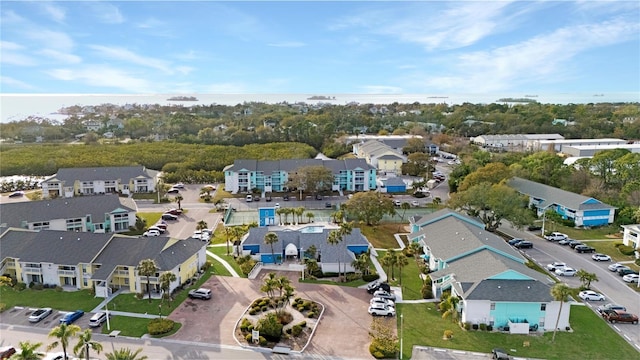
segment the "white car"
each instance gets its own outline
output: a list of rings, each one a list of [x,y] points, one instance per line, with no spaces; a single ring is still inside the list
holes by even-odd
[[[275,203],[274,208],[276,209],[280,209],[280,204],[279,203]]]
[[[611,257],[609,255],[598,253],[596,253],[592,255],[592,259],[595,261],[611,261]]]
[[[182,183],[178,183],[172,186],[174,188],[180,189],[184,189],[185,187],[186,186]]]
[[[370,305],[381,305],[395,307],[395,303],[391,300],[386,299],[379,297],[375,297],[370,300]]]
[[[418,201],[417,200],[413,200],[412,202],[411,200],[411,206],[415,207],[419,207],[420,205]]]
[[[383,305],[379,305],[375,304],[377,305],[371,305],[368,309],[368,311],[371,315],[376,316],[395,316],[395,309],[392,307],[387,306]]]
[[[374,297],[378,297],[389,300],[394,301],[396,300],[395,295],[392,293],[387,292],[381,289],[375,291],[373,295]]]
[[[615,263],[608,266],[608,269],[613,272],[617,272],[619,269],[624,268],[628,268],[627,266],[619,263]]]
[[[569,267],[566,267],[558,269],[555,270],[555,274],[559,275],[560,276],[575,276],[577,272],[575,269]]]
[[[544,237],[546,240],[553,241],[558,241],[563,240],[568,238],[568,236],[566,234],[558,232],[552,232],[552,233]]]
[[[160,236],[160,231],[153,229],[151,229],[143,233],[143,236],[148,237],[155,237]]]
[[[579,292],[578,296],[583,300],[588,301],[603,301],[605,300],[605,296],[600,293],[594,291],[588,290],[583,291]]]
[[[640,275],[636,274],[628,274],[623,276],[623,281],[630,283],[638,282],[640,278]]]
[[[161,233],[161,234],[166,232],[166,227],[164,227],[154,226],[156,225],[149,227],[148,230],[156,230]]]
[[[35,323],[41,321],[52,313],[52,309],[50,308],[39,308],[41,309],[36,309],[28,318],[29,322]]]
[[[554,271],[568,267],[566,263],[562,262],[552,262],[554,263],[548,264],[546,265],[546,269],[550,271]]]
[[[192,238],[204,241],[206,241],[210,240],[210,235],[206,232],[200,230],[196,230],[192,236]]]

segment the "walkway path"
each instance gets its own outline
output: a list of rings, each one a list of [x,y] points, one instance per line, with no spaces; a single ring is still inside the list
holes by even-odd
[[[219,262],[230,272],[233,277],[240,277],[233,267],[225,260],[219,256],[209,251],[207,251],[207,255],[211,256]],[[215,246],[217,247],[221,247],[226,245],[224,244],[218,244],[214,245],[211,245],[211,247]]]

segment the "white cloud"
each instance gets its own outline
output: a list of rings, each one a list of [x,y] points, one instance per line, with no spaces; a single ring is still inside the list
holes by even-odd
[[[186,66],[176,66],[175,69],[177,72],[183,75],[187,75],[193,71],[194,70],[196,70],[192,67]]]
[[[126,49],[118,47],[111,47],[99,45],[90,45],[88,46],[102,55],[112,59],[121,60],[138,65],[153,68],[168,73],[174,72],[171,68],[170,63],[164,60],[143,56]]]
[[[65,63],[73,64],[82,62],[81,57],[72,54],[51,49],[45,49],[40,51],[39,50],[39,54],[43,55],[53,60]]]
[[[5,85],[23,89],[28,90],[33,90],[36,88],[35,87],[27,83],[10,77],[4,76],[0,76],[0,83]]]
[[[366,85],[360,87],[362,88],[364,93],[369,94],[399,94],[403,92],[403,89],[399,87],[394,86],[376,85]]]
[[[118,24],[123,23],[125,19],[117,6],[103,2],[91,2],[85,2],[90,8],[93,13],[101,22],[109,24]]]
[[[107,66],[99,65],[90,65],[79,68],[67,69],[63,68],[59,69],[54,69],[46,72],[47,74],[56,79],[64,81],[73,81],[100,88],[113,88],[134,93],[149,93],[154,92],[157,87],[147,80],[137,77],[125,71]]]
[[[74,46],[74,42],[72,38],[65,33],[61,32],[43,29],[29,29],[25,34],[25,36],[31,39],[38,41],[46,48],[54,49],[60,51],[71,51]]]
[[[0,22],[5,26],[12,24],[22,23],[25,19],[11,10],[7,10],[9,11],[2,11],[2,12],[0,16]]]
[[[24,46],[21,45],[13,42],[6,41],[0,40],[0,51],[19,50],[24,49]]]
[[[268,43],[267,46],[274,47],[282,47],[293,48],[302,47],[306,46],[306,44],[302,42],[292,41],[286,41],[284,42]]]
[[[46,2],[41,3],[42,6],[44,11],[56,22],[60,23],[64,22],[66,15],[66,11],[63,9],[57,6],[52,3]]]
[[[508,89],[518,85],[527,84],[527,85],[562,81],[572,74],[571,61],[584,51],[626,41],[637,35],[640,30],[640,24],[615,20],[598,24],[580,25],[562,28],[545,35],[539,35],[523,42],[490,50],[463,54],[449,60],[453,67],[453,74],[441,76],[426,77],[424,86],[454,91],[492,92]]]
[[[0,63],[2,64],[24,66],[33,66],[38,64],[35,58],[28,55],[14,52],[10,51],[2,51],[2,56],[0,56]]]
[[[145,20],[136,24],[138,28],[148,29],[153,28],[157,28],[165,25],[165,23],[157,19],[153,18],[149,18]]]

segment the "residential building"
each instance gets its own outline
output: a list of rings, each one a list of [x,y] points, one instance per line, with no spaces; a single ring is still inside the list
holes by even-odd
[[[561,140],[565,138],[559,134],[501,134],[497,135],[482,135],[471,138],[471,143],[481,146],[484,148],[498,148],[510,151],[534,151],[539,149],[538,143],[544,140],[551,141]]]
[[[406,192],[407,188],[407,186],[403,179],[399,177],[390,177],[385,180],[382,180],[383,187],[384,191],[383,192],[381,188],[381,192],[392,193],[402,193]]]
[[[110,233],[127,232],[136,222],[136,206],[132,199],[124,198],[112,194],[101,197],[99,202],[93,197],[87,196],[68,198],[51,199],[39,201],[30,201],[0,204],[1,221],[0,228],[20,228],[34,230],[53,230],[83,232]]]
[[[407,157],[403,154],[401,149],[399,150],[393,148],[378,140],[371,140],[361,143],[355,143],[353,146],[353,151],[356,156],[365,160],[379,171],[385,173],[402,174],[402,164],[407,162]]]
[[[287,190],[290,177],[298,168],[309,166],[323,166],[331,170],[334,180],[331,187],[331,191],[366,191],[376,189],[376,169],[363,159],[328,160],[314,159],[288,159],[271,161],[253,160],[237,160],[231,165],[224,168],[225,180],[225,190],[235,194],[249,192],[256,188],[263,192],[281,192]]]
[[[62,168],[54,175],[46,179],[42,183],[42,190],[43,198],[68,197],[83,195],[89,195],[111,193],[120,193],[128,195],[132,193],[147,193],[156,191],[158,171],[151,170],[141,166],[130,166],[128,167],[105,167],[83,168]]]
[[[177,279],[170,284],[170,291],[189,280],[202,268],[206,261],[206,244],[199,240],[193,239],[177,240],[166,237],[129,237],[115,234],[77,233],[48,230],[37,231],[18,229],[9,229],[0,235],[0,247],[2,251],[0,258],[0,272],[11,276],[26,284],[35,283],[78,289],[95,289],[96,297],[108,297],[114,290],[119,289],[133,293],[146,293],[147,278],[138,274],[137,267],[142,259],[153,259],[160,271],[149,279],[152,292],[160,292],[159,275],[167,271],[173,272]]]
[[[495,329],[520,334],[528,334],[532,331],[549,331],[554,330],[560,309],[560,302],[554,300],[550,293],[554,280],[526,266],[526,259],[501,238],[490,232],[486,231],[483,222],[448,209],[444,209],[425,216],[410,218],[411,232],[408,236],[409,241],[418,242],[422,245],[424,253],[423,257],[430,271],[430,276],[435,297],[441,297],[444,291],[450,291],[452,295],[461,298],[457,310],[462,322],[474,324],[485,324]],[[570,306],[562,306],[558,328],[563,329],[569,325]]]
[[[327,241],[330,232],[338,229],[338,225],[315,223],[313,225],[285,227],[262,227],[252,228],[242,241],[242,249],[245,254],[250,254],[257,260],[267,264],[280,263],[293,261],[297,263],[302,257],[309,258],[313,256],[307,252],[312,245],[316,250],[314,257],[323,272],[337,273],[340,264],[340,271],[351,272],[355,270],[351,264],[358,255],[366,252],[370,245],[365,236],[361,233],[359,228],[353,228],[351,234],[345,236],[344,240],[336,245],[331,245]],[[278,241],[273,244],[273,253],[270,245],[265,243],[265,235],[271,231],[278,236]]]
[[[516,177],[514,177],[506,183],[517,191],[529,197],[529,206],[535,206],[538,216],[542,216],[547,210],[551,210],[561,215],[563,219],[568,219],[574,221],[576,226],[583,226],[587,227],[596,226],[601,226],[613,223],[616,208],[591,197],[581,195],[547,185]]]
[[[637,250],[640,250],[640,224],[633,224],[629,225],[622,225],[623,231],[623,244],[631,247]]]

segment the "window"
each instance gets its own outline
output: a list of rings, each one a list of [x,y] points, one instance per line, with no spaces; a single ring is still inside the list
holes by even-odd
[[[81,218],[77,218],[75,219],[67,219],[66,222],[67,231],[83,231],[83,219]]]
[[[123,213],[119,214],[114,214],[113,217],[113,227],[114,231],[118,232],[119,231],[124,231],[128,230],[129,226],[129,217],[127,213]]]
[[[32,224],[32,229],[35,230],[47,230],[50,228],[49,225],[50,224],[47,220],[47,222],[37,222]]]
[[[540,309],[542,311],[546,311],[546,303],[542,303]]]
[[[496,304],[492,302],[490,305],[490,310],[495,310],[495,306]]]

